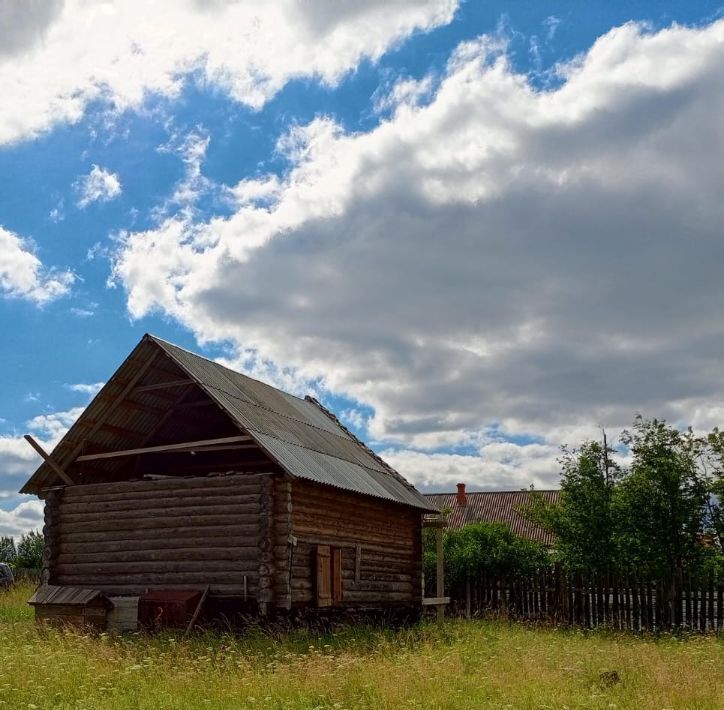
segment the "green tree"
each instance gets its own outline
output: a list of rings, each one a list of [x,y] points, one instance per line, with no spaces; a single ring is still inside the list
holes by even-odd
[[[36,531],[32,531],[22,536],[17,545],[17,550],[16,567],[21,568],[38,569],[42,567],[43,554],[44,550],[44,536]]]
[[[724,433],[716,427],[706,438],[706,446],[702,461],[703,472],[709,494],[707,502],[707,514],[708,532],[714,535],[720,550],[724,549]]]
[[[17,553],[13,537],[5,536],[0,537],[0,561],[11,565],[15,564]]]
[[[629,470],[616,487],[612,502],[614,538],[621,566],[651,576],[666,576],[681,568],[697,569],[707,555],[699,535],[704,531],[708,497],[707,486],[700,467],[703,442],[689,430],[682,433],[660,420],[637,417],[631,430],[623,432],[622,443],[628,447],[632,459]]]
[[[522,512],[556,536],[557,557],[569,569],[603,572],[615,564],[616,558],[612,504],[615,485],[622,473],[620,466],[613,459],[614,451],[609,447],[604,432],[603,443],[586,440],[579,448],[571,449],[564,447],[559,461],[562,467],[560,503],[553,505],[549,504],[541,497],[533,497],[533,502],[528,510]]]

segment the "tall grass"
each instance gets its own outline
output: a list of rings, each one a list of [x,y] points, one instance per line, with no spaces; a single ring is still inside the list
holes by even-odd
[[[0,593],[0,708],[280,708],[724,708],[724,641],[712,637],[660,638],[531,628],[498,622],[449,621],[439,626],[433,623],[402,630],[384,630],[357,626],[321,636],[299,630],[281,634],[257,629],[243,635],[200,633],[185,640],[177,634],[112,636],[36,627],[25,601],[33,590],[18,586],[9,593]],[[601,679],[602,672],[617,670],[621,682],[610,685]]]

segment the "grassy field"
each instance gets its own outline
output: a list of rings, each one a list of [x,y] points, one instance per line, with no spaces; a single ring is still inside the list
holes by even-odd
[[[0,593],[0,709],[9,708],[396,708],[724,708],[724,638],[640,638],[614,634],[534,629],[498,622],[449,621],[440,626],[431,623],[398,631],[353,627],[323,637],[300,631],[285,634],[259,630],[240,636],[204,632],[185,640],[176,635],[93,636],[71,631],[36,628],[26,601],[32,589],[19,587],[8,593]],[[609,687],[601,679],[601,673],[616,670],[621,681]]]

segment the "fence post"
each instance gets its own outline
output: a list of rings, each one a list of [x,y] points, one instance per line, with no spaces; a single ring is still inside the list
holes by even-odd
[[[700,576],[698,585],[700,590],[699,595],[699,628],[702,632],[706,631],[706,582],[704,578]]]
[[[641,630],[640,607],[640,585],[637,577],[634,577],[633,582],[630,582],[630,586],[632,597],[632,623],[631,628],[635,630]],[[630,577],[626,579],[629,581]]]
[[[648,623],[648,606],[646,596],[646,585],[644,581],[639,581],[639,595],[641,607],[641,629],[646,630],[649,628]]]
[[[443,531],[442,527],[435,527],[436,553],[436,597],[441,600],[444,596],[444,558],[443,535]],[[444,621],[445,608],[444,604],[440,603],[437,606],[437,621]]]

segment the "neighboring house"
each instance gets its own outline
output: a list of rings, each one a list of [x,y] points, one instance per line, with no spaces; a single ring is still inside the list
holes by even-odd
[[[48,456],[31,437],[27,438],[46,460],[21,490],[44,498],[46,547],[42,580],[45,585],[95,590],[107,596],[140,595],[147,589],[177,590],[209,587],[209,596],[245,602],[263,614],[278,609],[337,606],[346,608],[421,607],[423,517],[436,506],[341,425],[335,416],[312,398],[299,399],[150,335],[145,336]]]
[[[527,490],[509,491],[467,492],[465,484],[460,482],[457,493],[426,494],[426,498],[446,515],[448,528],[459,529],[467,524],[477,522],[498,522],[508,524],[515,535],[552,547],[555,542],[553,535],[525,517],[520,511],[530,505],[532,492]],[[558,503],[560,494],[559,490],[534,491],[536,495],[540,495],[549,503]]]

